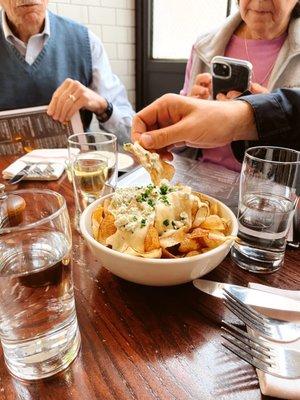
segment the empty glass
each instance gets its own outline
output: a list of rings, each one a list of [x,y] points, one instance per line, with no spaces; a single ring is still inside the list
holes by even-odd
[[[72,246],[70,224],[65,199],[58,193],[48,190],[21,190],[7,194],[1,192],[0,201],[0,318],[0,336],[6,364],[10,372],[19,378],[31,380],[46,378],[66,368],[75,358],[80,347],[80,335],[77,322],[74,299],[72,275],[71,250]]]
[[[69,137],[69,167],[71,171],[75,198],[76,211],[75,220],[75,224],[78,230],[80,215],[87,206],[100,197],[113,192],[116,186],[118,169],[117,168],[117,137],[109,133],[101,132],[76,134]]]
[[[241,172],[238,217],[239,227],[238,238],[232,248],[231,257],[240,267],[249,271],[259,273],[271,273],[277,270],[283,265],[287,236],[293,217],[298,198],[296,193],[297,183],[297,176],[300,165],[300,153],[293,150],[276,147],[269,147],[254,147],[247,150],[245,156]]]

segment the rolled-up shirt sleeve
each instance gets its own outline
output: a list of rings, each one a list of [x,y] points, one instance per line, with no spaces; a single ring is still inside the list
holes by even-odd
[[[92,61],[92,81],[89,88],[93,90],[113,104],[113,113],[107,122],[103,123],[99,121],[100,127],[109,132],[114,133],[118,136],[118,142],[123,143],[130,140],[130,134],[132,119],[134,112],[128,99],[125,87],[117,76],[113,73],[104,47],[100,40],[93,32],[89,31]]]
[[[280,146],[292,148],[296,150],[300,150],[300,136],[299,132],[300,128],[300,89],[280,89],[268,94],[244,96],[238,99],[244,101],[245,101],[251,105],[253,109],[258,135],[258,139],[260,144]]]

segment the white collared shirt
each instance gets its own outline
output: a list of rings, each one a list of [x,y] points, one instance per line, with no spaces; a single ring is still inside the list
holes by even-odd
[[[102,43],[98,37],[88,29],[91,50],[92,62],[92,81],[89,88],[96,92],[100,95],[105,98],[113,104],[113,114],[107,122],[100,124],[104,129],[117,135],[120,142],[125,142],[129,140],[132,119],[134,112],[128,100],[125,88],[117,76],[113,74],[107,55]],[[23,42],[13,34],[7,23],[6,14],[2,10],[2,27],[5,38],[10,44],[14,46],[25,59],[28,64],[32,65],[42,50],[51,34],[50,29],[50,21],[48,12],[46,13],[44,28],[42,32],[32,36],[29,40],[27,44]]]

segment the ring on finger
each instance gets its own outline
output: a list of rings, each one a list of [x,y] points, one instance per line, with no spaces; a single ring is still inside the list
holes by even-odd
[[[73,94],[69,94],[69,96],[68,96],[70,100],[74,103],[76,102],[76,98]]]

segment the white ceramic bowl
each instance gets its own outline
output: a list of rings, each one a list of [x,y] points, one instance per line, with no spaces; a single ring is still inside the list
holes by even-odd
[[[91,226],[91,216],[95,208],[106,198],[112,196],[109,195],[95,201],[84,210],[80,220],[80,227],[82,234],[93,254],[100,260],[102,265],[114,274],[126,280],[140,284],[158,286],[168,286],[180,284],[188,282],[206,274],[218,266],[227,255],[232,245],[233,241],[228,241],[217,247],[205,253],[191,257],[174,259],[147,259],[121,253],[104,246],[93,238]],[[237,219],[231,210],[221,202],[208,196],[207,198],[217,202],[222,216],[231,221],[232,230],[231,235],[237,235],[238,227]]]

